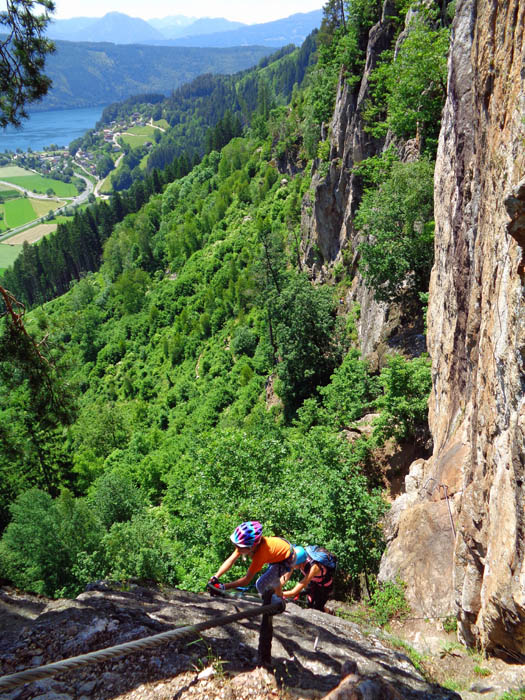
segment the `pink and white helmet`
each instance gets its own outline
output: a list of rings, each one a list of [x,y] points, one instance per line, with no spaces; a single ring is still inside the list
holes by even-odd
[[[260,522],[256,521],[248,521],[240,524],[234,531],[230,538],[234,545],[241,547],[250,547],[261,542],[263,528]]]

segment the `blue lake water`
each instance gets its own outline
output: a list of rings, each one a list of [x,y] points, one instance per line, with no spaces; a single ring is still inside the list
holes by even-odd
[[[93,128],[101,116],[104,106],[93,107],[65,110],[55,110],[31,113],[29,119],[23,121],[22,127],[18,130],[10,126],[5,129],[0,129],[0,153],[6,150],[15,151],[18,147],[23,151],[27,151],[29,147],[34,151],[41,151],[44,147],[52,144],[67,147],[70,142],[82,135],[88,130]]]

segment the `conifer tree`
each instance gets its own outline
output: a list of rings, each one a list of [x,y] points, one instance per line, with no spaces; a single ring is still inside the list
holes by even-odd
[[[22,119],[27,117],[26,104],[45,96],[52,82],[43,72],[46,56],[54,50],[54,44],[43,35],[50,18],[49,13],[54,11],[54,3],[50,0],[6,0],[6,9],[0,13],[0,77],[0,126],[5,128],[9,123],[19,127]],[[34,14],[35,5],[41,6],[43,14]],[[7,35],[3,34],[7,29]]]

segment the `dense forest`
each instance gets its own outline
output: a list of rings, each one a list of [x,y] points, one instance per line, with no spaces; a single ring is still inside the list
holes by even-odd
[[[148,175],[108,202],[94,204],[37,246],[28,247],[2,281],[13,295],[2,323],[0,406],[0,569],[3,577],[26,589],[56,596],[75,594],[93,579],[142,577],[198,591],[229,552],[229,535],[240,520],[259,519],[266,530],[302,544],[321,543],[339,557],[341,592],[348,594],[352,580],[363,574],[372,582],[383,548],[381,517],[387,508],[379,456],[386,441],[425,443],[430,371],[428,357],[391,354],[372,372],[357,343],[358,305],[341,305],[357,271],[344,254],[325,284],[313,284],[301,252],[301,215],[315,173],[324,174],[330,165],[329,124],[339,79],[358,92],[369,29],[380,20],[381,4],[375,0],[355,0],[350,4],[329,0],[321,27],[300,50],[286,51],[266,64],[232,78],[204,76],[174,94],[172,100],[150,102],[170,123]],[[373,72],[374,94],[367,107],[367,128],[380,153],[354,167],[363,193],[354,221],[363,238],[359,248],[359,273],[378,299],[423,313],[433,252],[433,169],[441,111],[445,95],[449,16],[438,5],[416,7],[405,30],[406,2],[395,2],[394,39]],[[410,161],[400,160],[398,145],[417,138],[420,156]],[[371,414],[370,430],[349,430]],[[30,307],[21,326],[20,302]],[[193,120],[196,126],[178,131],[177,127]]]
[[[117,99],[123,100],[133,95],[148,92],[157,92],[167,95],[178,87],[203,73],[233,73],[251,66],[274,49],[261,46],[243,46],[227,48],[206,48],[115,44],[107,42],[67,41],[57,40],[55,53],[50,56],[46,63],[46,70],[53,83],[53,88],[41,102],[32,107],[33,110],[67,109],[109,104]]]

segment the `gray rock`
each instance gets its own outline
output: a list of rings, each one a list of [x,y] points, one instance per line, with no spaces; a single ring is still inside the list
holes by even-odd
[[[93,680],[91,680],[84,683],[78,687],[77,692],[83,695],[85,695],[90,696],[97,684],[97,682]]]
[[[495,690],[492,686],[485,686],[481,684],[477,683],[475,683],[470,687],[470,691],[473,692],[481,694],[492,692]]]
[[[347,674],[357,668],[363,683],[368,678],[379,676],[407,700],[459,698],[456,694],[441,688],[435,688],[424,679],[405,655],[391,650],[373,635],[365,636],[355,624],[341,618],[289,604],[285,612],[273,617],[274,636],[271,655],[274,674],[298,695],[324,695],[340,683],[342,671]],[[190,625],[252,607],[254,603],[240,600],[230,601],[179,591],[132,590],[83,593],[80,600],[50,602],[43,614],[31,624],[31,642],[43,649],[46,664],[68,656],[63,650],[71,643],[63,633],[69,623],[79,628],[74,637],[81,646],[76,646],[75,655],[117,645],[128,639],[133,631],[144,638],[175,627]],[[198,636],[145,649],[135,654],[61,674],[58,682],[53,679],[27,686],[22,700],[43,696],[69,698],[68,692],[74,691],[75,696],[96,696],[98,700],[105,700],[130,691],[142,683],[170,678],[209,662],[210,653],[224,662],[226,669],[234,674],[254,669],[257,656],[260,620],[256,618],[210,629]],[[94,620],[98,634],[93,636]],[[110,626],[112,620],[118,621],[118,625]],[[158,622],[161,610],[163,623]]]
[[[389,575],[398,572],[407,583],[407,597],[422,616],[439,607],[443,616],[451,606],[458,615],[458,639],[515,663],[525,663],[525,560],[523,549],[525,481],[525,413],[524,409],[525,309],[522,290],[525,279],[525,155],[523,147],[523,116],[525,47],[522,33],[524,8],[521,0],[462,0],[457,3],[449,55],[447,98],[443,113],[435,176],[435,260],[430,283],[428,315],[428,346],[432,361],[432,388],[429,405],[429,422],[435,451],[425,467],[425,477],[434,479],[436,490],[419,503],[403,511],[396,536],[387,550]],[[414,527],[419,527],[417,550],[414,538]],[[454,526],[447,524],[449,505]],[[408,553],[401,562],[399,552]]]

